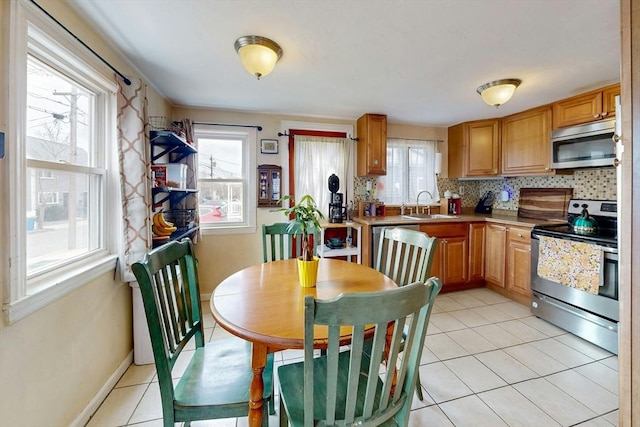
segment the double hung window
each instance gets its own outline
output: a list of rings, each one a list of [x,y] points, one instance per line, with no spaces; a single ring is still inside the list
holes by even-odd
[[[106,236],[112,236],[117,218],[106,216],[117,193],[116,182],[117,170],[109,172],[115,146],[115,83],[112,78],[106,78],[82,57],[86,54],[78,44],[61,33],[26,1],[12,2],[10,89],[10,103],[13,109],[8,116],[8,153],[6,166],[10,172],[5,186],[9,204],[10,238],[7,244],[10,256],[8,286],[5,296],[4,307],[10,321],[20,318],[97,276],[115,267],[115,243]]]
[[[239,228],[246,228],[255,227],[255,208],[256,204],[255,183],[255,152],[256,140],[255,129],[239,131],[235,128],[226,128],[203,125],[195,125],[194,134],[198,148],[198,189],[200,224],[202,231],[232,229],[237,232]]]
[[[395,139],[387,139],[387,175],[379,177],[375,197],[389,205],[399,205],[403,203],[415,204],[418,193],[424,190],[429,191],[433,196],[433,200],[439,200],[439,195],[435,170],[435,162],[437,145],[437,141],[426,141]]]

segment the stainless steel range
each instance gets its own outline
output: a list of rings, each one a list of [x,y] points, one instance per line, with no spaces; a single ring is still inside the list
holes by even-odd
[[[586,200],[571,199],[569,203],[567,223],[535,226],[532,231],[531,267],[532,311],[536,316],[546,320],[613,353],[618,354],[618,326],[619,318],[618,285],[617,206],[616,201]],[[573,225],[593,224],[594,220],[597,224],[595,230]]]

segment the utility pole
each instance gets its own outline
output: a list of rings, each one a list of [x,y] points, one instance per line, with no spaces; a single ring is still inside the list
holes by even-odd
[[[68,175],[68,198],[67,202],[68,220],[68,249],[75,249],[77,245],[77,214],[76,210],[77,206],[77,189],[75,173],[71,172]],[[79,95],[76,87],[72,87],[71,92],[54,92],[54,95],[68,96],[70,104],[69,123],[70,127],[69,142],[69,163],[73,165],[77,164],[77,111],[78,113],[77,99]]]

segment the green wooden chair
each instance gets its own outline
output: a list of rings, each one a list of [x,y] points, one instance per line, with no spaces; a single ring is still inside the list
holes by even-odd
[[[290,223],[275,223],[271,225],[262,225],[263,249],[263,262],[294,258],[301,255],[301,243],[302,233],[288,229]],[[316,247],[319,241],[319,232],[313,231],[314,245],[314,255],[316,255]]]
[[[403,286],[409,283],[418,282],[426,282],[429,276],[437,244],[437,239],[417,230],[401,228],[386,228],[382,230],[376,263],[376,269],[392,279],[399,286]],[[420,379],[418,375],[416,393],[419,399],[423,401],[423,394]]]
[[[438,279],[432,278],[425,284],[418,282],[395,289],[381,292],[343,294],[331,300],[317,300],[311,295],[306,296],[304,302],[304,361],[280,366],[277,370],[280,387],[280,427],[291,425],[295,427],[364,425],[369,426],[407,426],[425,337],[433,301],[442,287]],[[328,327],[328,347],[325,355],[314,358],[314,329]],[[340,333],[342,327],[353,332],[349,351],[341,351]],[[374,329],[370,354],[364,353],[365,331],[373,325]],[[405,353],[398,358],[402,345]],[[386,370],[381,372],[382,363],[386,363]]]
[[[173,427],[175,422],[185,422],[185,426],[189,426],[191,421],[224,418],[247,417],[249,408],[249,389],[252,378],[251,361],[251,343],[236,337],[204,343],[197,265],[191,240],[186,238],[181,241],[173,241],[154,249],[144,256],[142,260],[133,264],[132,268],[140,287],[148,325],[161,395],[164,427]],[[195,351],[179,381],[174,387],[172,372],[176,361],[191,339],[195,339]],[[273,400],[273,358],[270,354],[263,374],[265,403]],[[268,425],[267,404],[263,406],[263,427]]]
[[[382,230],[375,268],[393,280],[399,287],[418,281],[425,282],[429,276],[433,259],[437,245],[437,239],[417,230],[401,228],[386,228]]]

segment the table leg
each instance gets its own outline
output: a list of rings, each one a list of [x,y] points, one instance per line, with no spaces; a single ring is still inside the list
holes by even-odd
[[[262,414],[264,386],[262,374],[266,365],[267,357],[267,348],[265,345],[254,342],[252,348],[252,365],[253,377],[250,385],[249,396],[249,412],[248,419],[250,427],[260,427],[262,422]]]

